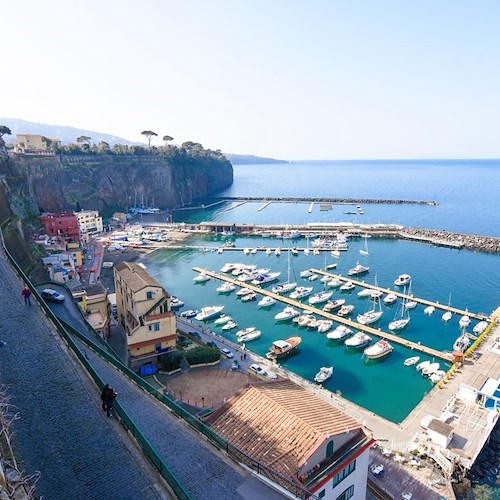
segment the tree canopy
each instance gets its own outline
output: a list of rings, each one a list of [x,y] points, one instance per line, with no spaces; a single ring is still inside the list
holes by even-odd
[[[8,127],[4,125],[0,125],[0,138],[2,138],[4,134],[5,135],[11,135],[12,133],[9,127]]]
[[[148,146],[150,149],[151,145],[151,141],[152,137],[157,136],[159,135],[153,131],[147,130],[143,131],[140,134],[146,136],[148,140]]]

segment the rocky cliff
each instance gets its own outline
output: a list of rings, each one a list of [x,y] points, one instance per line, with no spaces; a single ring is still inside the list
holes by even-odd
[[[230,162],[222,155],[207,150],[204,155],[192,156],[181,151],[169,156],[155,155],[115,155],[107,154],[85,155],[31,156],[18,155],[6,161],[0,161],[0,173],[11,210],[22,218],[30,213],[37,214],[41,211],[53,211],[94,209],[106,212],[124,208],[141,200],[164,209],[188,205],[196,199],[205,198],[231,185],[234,176]]]

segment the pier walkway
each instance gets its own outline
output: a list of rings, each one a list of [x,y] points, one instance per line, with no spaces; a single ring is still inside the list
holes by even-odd
[[[381,199],[363,198],[340,198],[318,197],[220,197],[216,199],[223,201],[239,201],[243,200],[251,202],[263,201],[284,202],[298,203],[309,202],[344,204],[357,204],[361,203],[380,204],[414,204],[436,206],[438,202],[426,200]]]
[[[380,329],[376,329],[367,325],[363,325],[347,318],[338,316],[329,312],[324,311],[313,306],[272,292],[247,282],[242,282],[236,279],[197,267],[193,267],[194,271],[205,274],[211,277],[224,281],[232,283],[237,286],[248,288],[260,294],[272,297],[278,301],[329,319],[347,326],[364,332],[368,334],[375,335],[408,348],[424,353],[430,356],[442,359],[451,363],[451,353],[446,353],[400,337],[391,333],[384,332]]]
[[[390,289],[367,283],[363,281],[357,280],[349,276],[345,277],[341,275],[330,273],[320,269],[316,269],[312,268],[311,271],[318,274],[330,276],[332,278],[337,278],[342,281],[346,282],[350,281],[355,285],[370,289],[381,291],[387,294],[391,293],[399,297],[414,301],[429,306],[433,306],[439,309],[461,315],[466,315],[474,319],[483,320],[487,320],[488,316],[471,312],[467,310],[464,310],[447,305],[425,299],[420,298],[413,295],[409,295]]]

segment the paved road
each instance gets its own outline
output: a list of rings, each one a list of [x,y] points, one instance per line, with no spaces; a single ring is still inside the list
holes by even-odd
[[[37,306],[30,307],[24,304],[20,292],[22,284],[0,254],[0,294],[2,301],[2,313],[0,317],[0,340],[7,343],[0,350],[0,383],[4,384],[20,417],[12,423],[14,452],[21,466],[29,476],[37,471],[42,473],[35,493],[45,498],[100,499],[104,498],[123,499],[149,499],[166,497],[159,477],[130,442],[126,434],[114,419],[107,419],[101,409],[98,391],[66,350],[58,335],[54,332]]]

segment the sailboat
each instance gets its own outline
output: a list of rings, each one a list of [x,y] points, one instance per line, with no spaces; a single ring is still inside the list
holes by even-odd
[[[380,298],[378,298],[373,308],[363,314],[357,314],[357,321],[362,324],[366,325],[374,323],[379,320],[383,313]]]
[[[410,321],[410,317],[409,310],[406,306],[406,298],[405,296],[399,306],[393,321],[390,322],[388,328],[392,331],[396,331],[404,329]]]
[[[290,255],[290,249],[288,252],[288,262],[287,277],[287,281],[282,283],[280,283],[273,287],[272,290],[273,293],[282,294],[290,292],[296,288],[298,283],[294,282],[290,282],[291,262]]]
[[[369,255],[367,243],[368,239],[366,236],[363,236],[365,243],[364,248],[359,250],[359,253],[362,255],[367,256]]]
[[[442,320],[446,322],[450,320],[452,317],[452,312],[450,311],[446,311],[442,316]],[[451,303],[451,291],[449,295],[448,307],[450,307]]]

